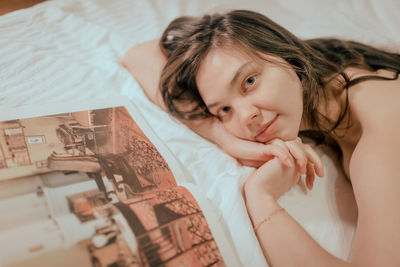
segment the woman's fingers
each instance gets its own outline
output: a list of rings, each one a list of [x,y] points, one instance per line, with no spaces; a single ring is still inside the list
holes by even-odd
[[[292,155],[283,141],[279,139],[274,139],[269,143],[265,145],[267,149],[273,151],[274,155],[280,159],[282,163],[288,167],[294,167],[295,165]]]
[[[303,144],[301,138],[296,138],[296,140],[288,141],[283,141],[279,139],[275,139],[270,142],[272,144],[278,145],[282,148],[288,151],[295,161],[297,166],[300,173],[306,174],[307,170],[307,163],[311,163],[315,171],[319,177],[323,177],[324,173],[323,162],[319,156],[311,146],[307,144]]]
[[[263,161],[253,160],[241,159],[237,159],[238,162],[242,165],[250,167],[258,168],[262,166],[266,161],[265,160]]]
[[[291,156],[294,160],[300,173],[305,174],[306,172],[306,165],[308,161],[307,156],[303,148],[303,144],[302,143],[298,143],[295,141],[283,141],[279,139],[275,139],[270,142],[274,144],[278,145],[289,152]]]
[[[320,157],[319,156],[311,146],[307,144],[303,144],[305,153],[306,153],[308,159],[312,162],[314,166],[313,167],[316,173],[319,177],[323,177],[324,175],[324,168],[323,163]]]
[[[237,139],[238,141],[235,146],[232,146],[228,148],[222,148],[226,151],[232,156],[236,158],[241,164],[252,167],[258,167],[264,163],[276,157],[276,158],[280,159],[283,164],[289,167],[293,167],[294,165],[292,158],[289,151],[285,148],[280,147],[279,145],[273,144],[266,144],[249,141],[245,140]]]
[[[290,154],[288,150],[278,145],[274,144],[265,144],[263,150],[259,152],[261,153],[265,156],[272,156],[276,157],[281,160],[282,163],[288,167],[293,167],[294,165],[294,163]]]
[[[223,144],[226,146],[221,146],[222,149],[245,165],[253,161],[261,161],[266,162],[276,157],[284,161],[286,160],[287,154],[285,151],[275,146],[258,143],[257,142],[240,139],[236,137],[229,141],[229,147],[228,144]]]
[[[306,172],[306,184],[308,189],[311,190],[313,187],[314,182],[315,178],[314,168],[312,164],[311,163],[307,163]]]
[[[270,160],[276,157],[276,158],[280,159],[283,164],[289,167],[293,167],[294,163],[291,155],[287,148],[276,144],[268,143],[270,144],[257,143],[255,142],[242,140],[243,143],[247,142],[247,146],[242,149],[240,154],[240,158],[243,163],[249,160],[263,161],[265,162]]]
[[[295,159],[299,170],[301,174],[306,174],[307,163],[309,160],[305,151],[304,150],[304,146],[303,144],[296,141],[289,141],[285,143],[289,150],[291,154]]]
[[[323,177],[323,165],[321,159],[311,146],[302,143],[300,138],[290,141],[284,141],[279,139],[275,139],[266,144],[240,139],[236,137],[232,137],[233,139],[225,143],[225,147],[221,147],[232,156],[236,158],[243,165],[254,167],[258,167],[275,157],[279,159],[282,163],[288,167],[293,167],[297,165],[299,171],[305,175],[308,161],[314,164],[314,169],[318,176]],[[228,142],[230,146],[227,146]]]
[[[323,162],[311,145],[303,144],[300,138],[297,139],[290,141],[285,141],[278,139],[271,140],[268,144],[257,144],[261,146],[252,152],[258,151],[256,157],[257,158],[269,157],[269,161],[273,157],[277,157],[282,163],[288,167],[292,167],[296,166],[297,171],[305,176],[305,182],[308,189],[312,190],[316,174],[320,177],[324,176]],[[253,167],[261,167],[263,160],[249,160],[240,160],[241,163]],[[262,149],[260,149],[262,145]]]
[[[296,161],[301,168],[300,169],[302,174],[306,173],[307,163],[311,163],[313,164],[313,168],[319,177],[323,177],[324,175],[324,169],[322,160],[312,147],[311,145],[307,144],[303,144],[300,138],[297,138],[296,141],[291,141],[287,142],[288,147],[292,150],[289,150],[296,159]]]

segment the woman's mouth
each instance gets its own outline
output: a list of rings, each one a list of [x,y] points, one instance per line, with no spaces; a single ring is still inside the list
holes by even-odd
[[[255,137],[254,138],[258,141],[265,142],[263,141],[268,140],[271,134],[275,127],[274,127],[278,118],[279,115],[276,115],[273,119],[268,122],[263,126],[261,128],[257,133]]]

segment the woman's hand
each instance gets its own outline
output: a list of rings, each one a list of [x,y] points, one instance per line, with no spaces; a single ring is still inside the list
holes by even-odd
[[[279,159],[275,158],[265,163],[259,168],[253,172],[251,176],[247,179],[244,185],[244,190],[247,201],[251,199],[257,199],[261,196],[265,197],[266,196],[270,197],[276,201],[286,192],[292,187],[299,182],[301,175],[298,168],[294,166],[290,167],[285,166]]]
[[[300,174],[306,175],[306,183],[307,187],[311,190],[315,179],[315,173],[320,177],[324,177],[324,169],[322,160],[319,156],[309,144],[303,144],[301,138],[297,137],[296,140],[288,141],[283,141],[279,139],[274,139],[270,143],[278,145],[287,150],[293,158],[296,163],[296,167]]]
[[[287,167],[297,167],[298,173],[306,175],[306,185],[311,191],[315,178],[315,173],[320,177],[324,177],[324,169],[322,160],[319,156],[309,144],[303,144],[301,138],[296,138],[296,140],[286,141],[275,139],[266,144],[243,140],[232,136],[228,146],[220,145],[224,151],[237,159],[242,164],[247,166],[259,168],[266,162],[276,157]],[[230,139],[224,139],[225,142]]]
[[[241,164],[252,167],[259,167],[266,162],[276,157],[280,159],[286,166],[294,166],[294,162],[287,148],[275,143],[268,144],[264,144],[252,141],[244,140],[236,137],[229,133],[220,122],[215,118],[207,118],[209,119],[195,120],[182,120],[183,123],[198,134],[216,144],[227,153],[238,160]]]
[[[239,163],[243,165],[257,168],[261,166],[266,162],[276,157],[280,159],[283,164],[289,167],[294,167],[295,165],[294,160],[287,147],[283,146],[278,143],[270,143],[266,144],[240,139],[234,136],[224,138],[222,142],[218,143],[223,150],[233,157],[236,158]]]
[[[300,138],[289,141],[283,141],[279,139],[275,139],[266,144],[240,139],[227,132],[221,122],[214,118],[192,121],[183,121],[187,126],[200,135],[220,146],[224,151],[238,160],[238,162],[244,165],[257,168],[261,166],[266,162],[274,158],[278,158],[286,167],[293,167],[297,166],[298,170],[301,174],[306,174],[306,182],[308,189],[312,188],[315,177],[314,170],[321,178],[323,175],[323,164],[321,159],[311,146],[307,144],[303,144]]]
[[[298,183],[301,178],[302,174],[306,174],[306,184],[309,189],[312,189],[315,178],[314,169],[318,176],[323,177],[324,173],[322,161],[316,152],[315,152],[309,144],[303,144],[301,138],[296,138],[296,140],[290,141],[283,141],[279,139],[273,139],[270,143],[281,147],[289,152],[291,158],[296,164],[289,166],[283,164],[281,160],[277,158],[275,158],[265,163],[252,174],[245,183],[244,188],[246,194],[258,195],[269,196],[276,200],[293,186]]]

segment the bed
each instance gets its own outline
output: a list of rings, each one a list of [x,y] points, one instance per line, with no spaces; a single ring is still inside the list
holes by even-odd
[[[352,39],[400,52],[400,36],[399,19],[400,2],[396,0],[328,0],[324,1],[312,0],[301,1],[255,0],[244,1],[236,0],[204,0],[200,1],[168,0],[85,0],[49,0],[29,8],[19,10],[0,16],[0,106],[4,108],[67,101],[88,101],[122,95],[135,103],[160,137],[192,175],[203,194],[218,207],[220,217],[226,221],[241,262],[242,266],[268,266],[258,242],[247,214],[241,191],[243,183],[253,169],[239,165],[235,160],[222,152],[219,148],[196,135],[160,109],[147,99],[138,83],[122,65],[121,60],[128,49],[133,45],[159,37],[163,30],[172,19],[181,15],[198,15],[208,12],[215,12],[238,8],[255,10],[268,16],[303,38],[309,38],[325,36]],[[317,148],[325,164],[326,177],[317,180],[312,191],[307,191],[300,185],[295,187],[280,199],[281,205],[326,249],[341,259],[349,259],[357,217],[357,210],[350,183],[346,181],[330,151],[322,147]]]

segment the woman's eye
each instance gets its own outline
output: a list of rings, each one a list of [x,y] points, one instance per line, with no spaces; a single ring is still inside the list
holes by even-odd
[[[221,117],[224,117],[225,116],[229,113],[230,109],[230,107],[226,106],[222,108],[218,111],[218,115]]]
[[[244,89],[246,89],[246,90],[253,86],[255,84],[256,80],[256,76],[251,76],[249,77],[248,77],[245,81],[243,85]]]

